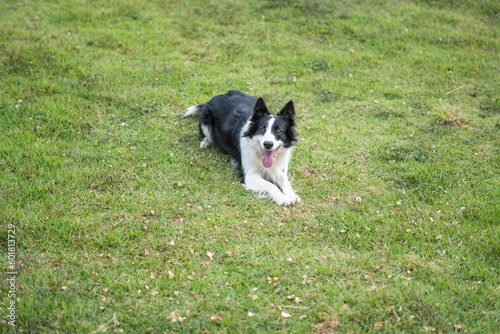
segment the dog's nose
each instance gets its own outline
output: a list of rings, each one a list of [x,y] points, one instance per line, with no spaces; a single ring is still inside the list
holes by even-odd
[[[271,141],[265,141],[263,144],[264,148],[268,150],[269,150],[273,147],[274,143]]]

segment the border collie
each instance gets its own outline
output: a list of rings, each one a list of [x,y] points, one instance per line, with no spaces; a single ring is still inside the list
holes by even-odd
[[[291,205],[301,200],[292,188],[287,176],[288,166],[293,148],[297,141],[297,137],[294,129],[295,123],[295,114],[293,102],[289,101],[281,111],[275,116],[270,114],[262,98],[258,98],[232,89],[223,95],[216,96],[207,103],[187,108],[184,117],[198,115],[200,133],[203,137],[199,147],[205,148],[213,144],[230,157],[232,166],[242,173],[244,187],[265,197],[269,197],[279,205]]]

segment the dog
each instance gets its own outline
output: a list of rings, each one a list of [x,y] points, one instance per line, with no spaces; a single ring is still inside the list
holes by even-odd
[[[201,149],[213,144],[231,158],[231,165],[242,173],[243,187],[265,197],[269,197],[279,205],[288,206],[300,201],[300,197],[294,192],[288,178],[288,167],[293,149],[298,140],[295,130],[295,113],[293,101],[289,101],[276,116],[271,115],[266,106],[264,100],[241,92],[234,89],[222,95],[215,96],[207,103],[187,108],[184,117],[193,116],[198,116],[199,124],[199,130],[203,138],[200,144]]]

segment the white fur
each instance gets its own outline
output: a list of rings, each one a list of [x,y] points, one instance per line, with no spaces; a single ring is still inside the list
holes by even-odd
[[[188,107],[185,111],[185,115],[184,113],[183,117],[194,116],[199,114],[201,108],[198,106],[190,106],[192,107]]]
[[[200,148],[206,148],[211,144],[214,142],[211,128],[208,127],[204,125],[201,126],[202,131],[205,136],[202,140],[200,144]]]
[[[240,136],[240,144],[242,164],[242,169],[244,173],[244,187],[247,189],[269,197],[279,205],[291,205],[296,202],[300,201],[300,197],[294,192],[288,179],[288,166],[291,156],[292,148],[284,148],[283,143],[275,138],[271,131],[271,127],[275,118],[271,118],[266,131],[263,135],[256,135],[251,138]],[[272,150],[280,147],[272,165],[270,168],[265,168],[262,164],[262,155],[260,150],[264,148],[263,144],[265,140],[274,142]],[[249,121],[242,129],[242,135],[249,126]]]

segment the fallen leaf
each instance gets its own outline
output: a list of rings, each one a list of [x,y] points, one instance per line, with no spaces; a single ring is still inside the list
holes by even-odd
[[[170,315],[166,318],[169,320],[173,323],[185,321],[186,317],[182,317],[178,312],[174,311],[170,313]]]
[[[301,315],[300,317],[299,315],[299,320],[302,320],[307,318],[307,315]]]
[[[174,273],[173,273],[170,271],[168,271],[168,275],[169,279],[173,279],[174,277]]]
[[[340,325],[341,324],[339,320],[338,320],[336,316],[332,316],[334,317],[328,321],[323,322],[316,324],[314,328],[316,333],[334,333],[334,329]]]
[[[221,314],[218,314],[210,316],[209,320],[210,319],[212,321],[222,320],[222,316]]]
[[[226,252],[226,253],[229,257],[233,257],[233,253],[230,251]]]
[[[248,311],[248,316],[251,317],[255,316],[254,315],[254,313],[250,311],[249,313]]]
[[[205,254],[211,259],[209,260],[212,260],[214,255],[215,255],[215,253],[211,251],[209,251]]]
[[[288,318],[292,316],[292,315],[282,311],[281,314],[284,318]]]

